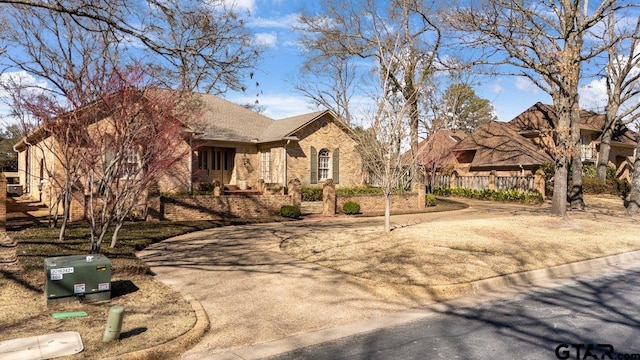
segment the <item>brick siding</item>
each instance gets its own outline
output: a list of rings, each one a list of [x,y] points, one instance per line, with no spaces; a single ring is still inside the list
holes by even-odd
[[[337,200],[336,209],[338,213],[344,213],[342,209],[345,203],[349,201],[355,202],[359,204],[361,208],[361,213],[365,214],[372,213],[377,213],[384,212],[385,208],[385,199],[384,195],[363,195],[359,196],[337,196]],[[390,196],[391,202],[391,211],[406,210],[419,210],[418,193],[407,193],[409,194],[393,195]]]
[[[165,220],[175,221],[198,220],[215,220],[225,218],[255,218],[272,216],[278,214],[282,205],[293,205],[292,197],[288,195],[224,195],[218,196],[206,195],[161,197],[161,218]]]

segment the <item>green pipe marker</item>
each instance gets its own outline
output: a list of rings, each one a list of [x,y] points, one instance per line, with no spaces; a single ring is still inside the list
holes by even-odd
[[[107,321],[103,337],[103,342],[106,342],[118,339],[122,328],[122,323],[124,315],[124,307],[119,305],[115,305],[110,308],[108,314]]]
[[[54,313],[52,314],[53,318],[58,319],[72,318],[88,316],[86,315],[88,314],[84,311],[76,311],[74,312],[68,312]]]

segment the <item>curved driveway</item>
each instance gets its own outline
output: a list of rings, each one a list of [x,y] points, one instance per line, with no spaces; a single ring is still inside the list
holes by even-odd
[[[313,231],[349,229],[383,225],[383,217],[365,218],[328,217],[305,221],[222,227],[201,231],[172,238],[153,245],[137,255],[150,265],[158,280],[185,294],[190,294],[202,304],[210,319],[211,328],[200,343],[183,355],[183,359],[208,359],[214,353],[259,343],[265,343],[298,334],[408,309],[433,302],[427,294],[400,287],[394,287],[351,276],[291,257],[280,250],[280,241]],[[461,220],[471,217],[507,216],[519,212],[544,212],[544,208],[490,203],[473,202],[471,208],[445,213],[429,213],[392,216],[393,227],[409,226],[420,222]]]

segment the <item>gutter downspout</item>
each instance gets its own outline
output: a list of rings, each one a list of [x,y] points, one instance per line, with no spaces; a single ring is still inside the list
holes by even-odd
[[[283,182],[284,182],[283,186],[286,187],[288,186],[287,178],[288,176],[287,171],[288,167],[287,160],[287,146],[290,144],[291,140],[289,139],[288,138],[283,148],[283,154],[284,160],[283,158],[284,170],[284,177]]]

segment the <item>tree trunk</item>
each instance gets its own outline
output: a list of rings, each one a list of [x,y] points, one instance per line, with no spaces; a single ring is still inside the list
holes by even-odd
[[[602,135],[598,156],[597,171],[597,177],[602,183],[606,182],[606,177],[607,173],[610,150],[611,144],[610,146],[613,131],[609,128],[605,128],[605,130]]]
[[[640,135],[636,141],[636,148],[634,162],[633,172],[632,177],[630,197],[629,203],[627,207],[627,213],[630,215],[636,215],[640,213]]]
[[[597,177],[603,184],[606,180],[606,176],[613,133],[615,127],[614,120],[618,111],[619,107],[615,102],[609,101],[607,105],[605,116],[605,123],[601,139],[600,148],[598,156],[597,173]]]
[[[391,203],[390,198],[391,194],[387,193],[386,195],[385,193],[385,222],[384,226],[385,232],[390,232],[391,230],[390,215],[390,211]]]
[[[70,209],[71,199],[72,197],[70,193],[69,194],[70,189],[66,189],[63,198],[63,213],[61,226],[59,234],[59,241],[63,241],[65,236],[68,220],[70,216]]]
[[[119,231],[122,227],[123,225],[123,221],[117,221],[115,227],[114,226],[114,231],[112,235],[111,241],[110,248],[115,248],[117,242]]]

